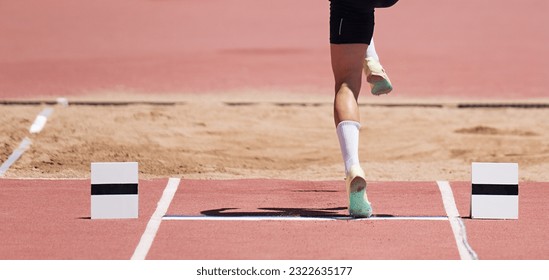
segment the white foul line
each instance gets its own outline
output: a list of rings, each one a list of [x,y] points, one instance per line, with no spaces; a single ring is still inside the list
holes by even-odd
[[[143,234],[130,260],[145,260],[146,257],[151,247],[163,217],[167,211],[176,192],[178,188],[180,182],[180,178],[170,178],[166,186],[162,196],[158,203],[155,211],[151,217]]]
[[[449,219],[450,223],[452,229],[459,253],[461,260],[477,260],[478,256],[477,255],[468,243],[466,233],[465,227],[457,209],[452,191],[449,182],[445,181],[437,181],[437,184],[441,193],[444,206],[446,212]]]
[[[387,217],[383,216],[378,217],[362,218],[358,219],[349,217],[337,216],[311,217],[289,216],[216,216],[201,216],[173,215],[167,215],[162,218],[163,220],[182,221],[361,221],[384,220],[414,220],[437,221],[447,221],[449,217],[441,216],[391,216]]]
[[[17,149],[13,151],[13,152],[8,158],[0,167],[0,177],[3,177],[5,173],[10,167],[13,163],[17,161],[21,156],[28,148],[32,142],[28,137],[25,137],[20,144]]]

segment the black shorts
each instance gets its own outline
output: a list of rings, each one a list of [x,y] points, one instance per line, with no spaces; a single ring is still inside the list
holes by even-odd
[[[373,36],[374,28],[374,9],[375,1],[367,0],[330,0],[330,43],[335,44],[349,44],[356,43],[369,44]]]

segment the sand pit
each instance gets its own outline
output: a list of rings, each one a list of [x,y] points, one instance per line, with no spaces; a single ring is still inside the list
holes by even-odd
[[[46,105],[3,105],[0,127],[3,147],[0,159],[3,163],[25,136],[29,136],[33,142],[30,148],[4,175],[8,178],[89,178],[90,163],[102,161],[138,161],[141,178],[162,178],[175,176],[194,179],[263,178],[310,180],[343,179],[343,167],[332,118],[331,98],[318,97],[314,100],[296,100],[280,98],[278,102],[264,98],[248,99],[243,102],[218,98],[182,98],[172,104],[91,105],[54,106],[55,110],[41,134],[29,135],[28,129],[35,117]],[[470,180],[470,162],[519,162],[521,181],[549,181],[549,126],[549,109],[495,108],[458,108],[451,102],[441,106],[375,106],[371,103],[361,103],[360,159],[371,181]],[[434,101],[422,100],[423,104],[439,104]]]

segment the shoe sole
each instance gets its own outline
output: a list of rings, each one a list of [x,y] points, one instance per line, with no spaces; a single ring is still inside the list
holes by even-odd
[[[383,80],[375,81],[375,82],[368,78],[367,81],[372,85],[371,92],[374,95],[380,95],[387,94],[391,92],[393,88],[390,82],[384,78],[382,76]]]
[[[373,211],[370,203],[364,200],[364,193],[366,189],[367,184],[364,178],[357,176],[352,180],[350,184],[349,203],[350,203],[349,208],[349,213],[351,217],[358,218],[367,218],[371,216]]]

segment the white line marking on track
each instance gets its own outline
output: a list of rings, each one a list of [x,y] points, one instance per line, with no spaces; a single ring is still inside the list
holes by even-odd
[[[460,216],[457,208],[455,202],[452,190],[448,181],[437,181],[437,184],[441,193],[444,206],[446,212],[449,219],[450,223],[452,229],[459,253],[461,260],[478,260],[478,256],[468,243],[467,239],[465,226]]]
[[[13,152],[8,158],[0,167],[0,177],[3,177],[12,164],[18,160],[24,152],[28,149],[32,142],[28,137],[25,137],[20,144],[17,149],[13,151]]]
[[[368,221],[391,220],[413,220],[436,221],[447,221],[449,217],[441,216],[405,216],[377,217],[363,218],[359,219],[355,218],[338,216],[312,217],[286,216],[198,216],[176,215],[167,215],[162,218],[163,220],[182,221]]]
[[[155,211],[151,217],[143,234],[131,258],[131,260],[145,260],[148,253],[156,235],[163,217],[167,211],[176,192],[178,188],[180,182],[180,178],[170,178],[165,188],[161,198],[158,203]]]

